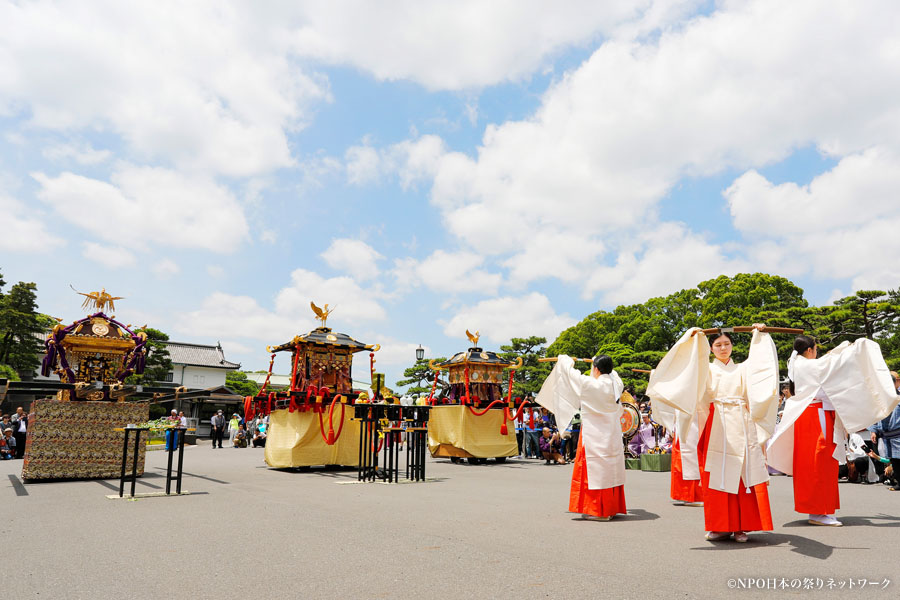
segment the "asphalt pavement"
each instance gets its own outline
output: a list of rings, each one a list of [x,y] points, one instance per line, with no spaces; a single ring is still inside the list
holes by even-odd
[[[702,508],[675,506],[669,500],[669,474],[628,471],[625,492],[629,513],[607,522],[588,522],[567,511],[571,466],[544,465],[543,461],[511,459],[506,463],[475,466],[428,459],[426,483],[358,484],[355,470],[272,470],[263,463],[263,449],[213,449],[203,442],[185,452],[184,496],[139,498],[135,501],[106,498],[118,491],[118,480],[21,483],[21,461],[0,461],[0,496],[4,508],[2,566],[7,591],[13,598],[229,598],[421,598],[436,599],[527,598],[897,598],[900,594],[900,494],[880,485],[840,484],[842,528],[814,527],[793,510],[791,478],[773,476],[769,492],[776,531],[752,534],[749,544],[704,541]],[[138,494],[165,490],[165,452],[147,453],[147,471],[137,484]]]

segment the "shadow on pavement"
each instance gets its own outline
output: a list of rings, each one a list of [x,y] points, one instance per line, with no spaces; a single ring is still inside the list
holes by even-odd
[[[832,556],[834,549],[849,550],[871,550],[867,547],[845,547],[833,546],[811,539],[796,535],[783,534],[767,532],[751,532],[749,541],[745,543],[737,543],[730,539],[714,542],[706,542],[709,545],[691,548],[693,550],[710,551],[723,551],[749,549],[756,549],[762,547],[778,547],[786,544],[792,547],[791,551],[814,559],[825,560]]]
[[[878,515],[861,517],[857,516],[837,516],[838,520],[843,524],[843,527],[876,527],[880,528],[887,527],[900,527],[900,517],[883,513]],[[809,524],[806,519],[802,519],[783,524],[783,527],[816,527]],[[884,522],[874,522],[876,521],[886,521]]]
[[[617,515],[609,521],[602,521],[608,523],[626,523],[630,522],[654,520],[659,519],[659,515],[647,511],[642,509],[628,509],[627,515]],[[572,518],[573,521],[584,521],[588,522],[595,521],[592,519],[585,519],[580,514]]]

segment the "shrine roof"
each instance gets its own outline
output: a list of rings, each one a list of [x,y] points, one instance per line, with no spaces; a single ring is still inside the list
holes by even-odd
[[[306,334],[302,334],[297,336],[290,341],[268,349],[272,352],[291,350],[298,345],[308,344],[350,349],[352,353],[369,349],[373,349],[373,345],[360,342],[343,333],[337,332],[333,332],[329,327],[319,327]]]
[[[491,351],[485,351],[481,348],[473,347],[464,352],[458,353],[445,362],[436,365],[446,369],[469,364],[491,365],[507,367],[515,364],[515,361],[508,360],[501,357],[495,352]]]

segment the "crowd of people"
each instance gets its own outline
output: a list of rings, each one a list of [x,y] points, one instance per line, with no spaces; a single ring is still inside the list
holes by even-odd
[[[268,431],[269,419],[267,415],[259,415],[247,423],[238,413],[234,413],[230,419],[226,419],[222,410],[218,410],[216,414],[211,418],[211,432],[212,448],[223,448],[223,441],[227,432],[230,448],[265,447]]]
[[[0,423],[0,454],[0,460],[21,459],[24,457],[25,449],[25,444],[28,428],[28,415],[20,405],[12,415],[2,414],[2,423]]]
[[[518,447],[518,458],[544,460],[546,464],[565,464],[574,461],[581,429],[581,420],[580,415],[576,415],[567,427],[560,431],[554,415],[545,408],[534,408],[523,410],[516,421],[516,435]],[[533,398],[529,396],[524,399],[533,406]]]

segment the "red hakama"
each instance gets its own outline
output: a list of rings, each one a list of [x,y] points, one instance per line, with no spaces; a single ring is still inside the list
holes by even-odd
[[[705,470],[706,454],[711,427],[714,419],[715,405],[711,402],[709,415],[700,441],[702,462],[701,467],[701,479],[704,497],[704,517],[706,530],[711,532],[762,531],[773,531],[773,526],[767,489],[767,483],[758,484],[752,487],[749,494],[741,478],[738,492],[735,494],[709,489],[709,473]]]
[[[839,463],[833,456],[836,446],[833,440],[835,420],[835,411],[824,410],[825,422],[825,432],[823,433],[819,417],[819,410],[822,406],[821,402],[814,402],[809,405],[794,423],[793,476],[793,485],[796,511],[801,513],[831,515],[840,508],[838,482]]]
[[[671,472],[671,488],[670,495],[673,500],[687,502],[703,502],[703,492],[700,480],[683,480],[681,458],[680,441],[676,436],[672,449]]]
[[[598,517],[610,517],[616,514],[623,514],[627,512],[623,485],[602,489],[588,489],[587,467],[585,453],[582,443],[583,436],[579,436],[578,448],[574,465],[570,493],[569,512],[586,514]]]

